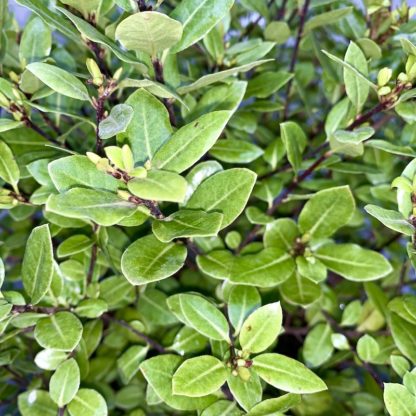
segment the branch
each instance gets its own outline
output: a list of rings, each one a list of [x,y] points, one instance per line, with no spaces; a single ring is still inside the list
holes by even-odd
[[[305,0],[304,4],[300,12],[300,19],[298,31],[295,45],[291,61],[290,63],[289,72],[293,73],[295,69],[298,57],[300,43],[303,36],[304,27],[306,20],[306,18],[310,3],[310,0]],[[286,97],[284,107],[283,116],[283,120],[286,120],[288,114],[288,110],[290,98],[290,94],[293,81],[293,77],[287,84],[286,93]]]

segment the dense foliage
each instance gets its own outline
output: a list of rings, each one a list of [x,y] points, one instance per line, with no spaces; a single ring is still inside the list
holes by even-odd
[[[3,0],[0,4],[0,241],[0,414],[29,416],[182,415],[216,416],[317,415],[416,415],[416,304],[414,269],[416,265],[416,57],[416,23],[406,2],[395,9],[388,0],[366,0],[362,8],[347,0],[15,0],[30,11],[30,18],[21,28]]]

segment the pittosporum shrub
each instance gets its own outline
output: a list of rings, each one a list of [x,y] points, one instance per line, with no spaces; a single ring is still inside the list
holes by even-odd
[[[367,0],[363,6],[347,0],[158,0],[15,0],[31,12],[27,22],[19,25],[4,0],[0,4],[0,209],[0,289],[0,414],[29,416],[182,415],[216,416],[317,415],[416,415],[416,305],[414,269],[416,262],[416,48],[414,10],[404,2],[395,8],[386,0]]]

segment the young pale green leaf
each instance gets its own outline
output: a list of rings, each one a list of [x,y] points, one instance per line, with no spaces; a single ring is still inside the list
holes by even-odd
[[[53,402],[48,392],[43,390],[32,389],[34,390],[29,390],[23,393],[18,396],[18,406],[21,416],[56,416],[58,409],[57,405]]]
[[[90,318],[90,319],[99,317],[108,310],[108,305],[104,300],[100,299],[85,299],[80,301],[78,305],[74,310],[74,311],[78,316],[83,317]]]
[[[247,380],[243,380],[239,375],[235,375],[229,372],[227,380],[227,383],[234,398],[245,411],[248,411],[254,406],[258,403],[261,402],[263,390],[260,378],[255,372],[245,369],[245,370],[249,371],[250,378]],[[237,373],[239,370],[237,367]]]
[[[261,307],[252,312],[244,322],[242,326],[239,338],[240,344],[243,350],[250,353],[260,353],[266,349],[275,341],[281,330],[282,324],[282,309],[279,301]]]
[[[303,356],[306,364],[310,367],[319,367],[330,359],[334,350],[331,338],[332,330],[329,324],[319,323],[308,333],[305,339],[303,351]]]
[[[388,304],[388,309],[394,312],[402,318],[412,324],[416,325],[416,298],[411,295],[404,295],[406,296],[397,297],[391,300]]]
[[[164,402],[174,409],[188,411],[205,408],[214,402],[218,400],[216,396],[194,397],[189,397],[173,394],[172,387],[172,379],[175,372],[182,362],[182,358],[176,355],[164,354],[149,359],[145,361],[140,365],[140,369],[144,377],[155,392]]]
[[[182,244],[168,243],[164,243],[160,241],[153,235],[148,235],[137,240],[128,247],[124,252],[121,259],[121,268],[126,279],[133,285],[140,285],[164,279],[174,274],[183,266],[187,253],[186,249]]]
[[[97,169],[95,165],[85,156],[78,155],[74,155],[58,159],[51,162],[48,166],[48,171],[54,185],[59,192],[63,192],[78,186],[99,189],[104,189],[110,191],[116,191],[118,186],[118,181],[113,177]]]
[[[360,359],[366,362],[370,362],[377,357],[380,352],[380,347],[376,340],[372,337],[370,335],[366,334],[359,339],[357,343],[357,353]]]
[[[233,168],[216,174],[210,177],[200,184],[186,204],[186,208],[193,209],[201,209],[208,212],[213,211],[217,211],[223,213],[222,229],[231,224],[243,210],[247,202],[255,183],[256,175],[251,170],[240,168]]]
[[[143,163],[147,160],[152,160],[154,155],[159,148],[172,134],[172,128],[169,121],[169,114],[163,104],[151,94],[144,89],[140,89],[129,96],[125,103],[133,108],[134,115],[125,132],[117,135],[117,141],[120,143],[128,143],[133,152],[135,162]]]
[[[80,389],[74,398],[69,404],[68,409],[70,416],[77,416],[81,415],[86,416],[108,416],[108,411],[106,402],[102,395],[95,390],[91,389],[84,388]]]
[[[75,349],[81,339],[83,328],[81,322],[71,312],[62,311],[39,320],[36,325],[34,334],[36,340],[41,347],[62,351],[71,351]]]
[[[383,224],[387,227],[393,230],[398,232],[409,236],[413,235],[415,230],[413,225],[409,221],[405,219],[403,215],[397,211],[385,209],[374,205],[369,204],[364,207],[367,213],[368,213],[377,219]]]
[[[79,100],[90,100],[90,99],[86,86],[74,76],[63,69],[46,63],[35,62],[28,65],[27,69],[31,72],[45,84],[50,88],[60,94]]]
[[[100,138],[104,140],[108,139],[120,133],[124,133],[126,130],[133,117],[134,110],[130,105],[126,104],[118,104],[112,108],[110,113],[108,117],[101,121],[98,128]]]
[[[262,379],[278,389],[292,393],[303,394],[314,393],[322,391],[327,389],[326,384],[315,374],[301,363],[288,357],[279,354],[269,353],[259,355],[253,359],[253,368]]]
[[[328,237],[332,235],[340,228],[348,223],[354,213],[355,207],[354,199],[349,186],[342,186],[326,189],[315,193],[309,201],[305,205],[299,217],[299,227],[301,232],[308,235],[312,238],[320,239]]]
[[[122,380],[124,384],[128,384],[138,371],[141,363],[145,358],[149,347],[139,345],[135,345],[128,348],[117,360],[117,366]]]
[[[307,140],[304,132],[300,126],[296,122],[288,121],[280,124],[280,128],[282,140],[286,149],[288,159],[295,171],[299,171],[302,161],[302,155],[304,150],[306,146]]]
[[[209,338],[215,340],[229,342],[229,325],[224,315],[210,302],[201,296],[184,293],[172,296],[168,300],[168,306],[182,322]]]
[[[276,398],[265,400],[253,407],[246,416],[262,416],[277,415],[288,411],[292,408],[300,404],[302,399],[300,395],[295,394],[291,393],[288,393]]]
[[[350,144],[359,144],[369,139],[374,135],[375,131],[372,127],[362,127],[356,129],[352,131],[346,130],[336,130],[333,135],[336,140],[341,143]]]
[[[129,191],[140,198],[149,200],[158,201],[183,202],[185,197],[187,186],[186,180],[181,176],[176,173],[162,170],[150,170],[144,178],[132,178],[127,184]]]
[[[48,291],[52,280],[53,272],[53,250],[49,226],[46,224],[34,228],[29,237],[27,242],[22,265],[22,280],[24,289],[31,299],[31,304],[38,304]]]
[[[181,128],[171,136],[169,140],[161,146],[161,147],[156,153],[152,162],[155,167],[180,173],[190,167],[202,157],[214,144],[222,132],[232,113],[229,111],[215,111],[202,116]]]
[[[264,288],[277,286],[289,278],[295,270],[295,264],[294,260],[289,254],[278,248],[271,247],[263,250],[256,254],[252,254],[236,257],[231,267],[230,281],[236,284],[255,286]]]
[[[178,88],[177,91],[179,94],[183,95],[201,88],[223,80],[231,76],[233,76],[241,72],[245,72],[249,71],[258,66],[270,61],[272,60],[266,59],[253,62],[243,65],[232,68],[203,76],[196,81],[188,85],[183,86]]]
[[[215,212],[209,213],[199,210],[180,210],[167,217],[162,220],[153,221],[152,226],[152,230],[155,236],[162,242],[169,242],[176,238],[203,237],[215,236],[218,234],[223,218],[222,214]]]
[[[357,112],[360,112],[367,99],[369,92],[369,84],[356,75],[357,71],[365,77],[368,77],[368,66],[366,58],[360,47],[351,41],[344,57],[344,61],[357,70],[353,71],[346,67],[344,67],[344,81],[347,95],[357,110]]]
[[[80,373],[78,365],[74,358],[72,358],[59,365],[55,372],[52,376],[49,383],[49,392],[52,399],[59,407],[62,407],[70,402],[76,394],[80,385]]]
[[[384,383],[384,392],[383,396],[386,409],[389,412],[390,416],[413,416],[416,412],[416,397],[405,387],[399,384],[393,383]]]
[[[297,256],[296,259],[297,270],[300,276],[304,277],[310,280],[315,283],[319,283],[325,280],[327,276],[327,269],[322,262],[321,262],[314,257]]]
[[[233,286],[229,294],[227,305],[228,317],[235,330],[235,334],[239,334],[244,321],[245,321],[246,317],[261,305],[261,298],[258,291],[255,287],[235,285],[237,286]]]
[[[214,403],[203,410],[200,416],[216,416],[220,415],[233,416],[242,416],[243,412],[240,410],[235,402],[231,402],[228,400],[219,400]]]
[[[371,250],[366,249],[354,244],[336,244],[330,243],[324,245],[317,250],[315,254],[320,261],[332,271],[340,275],[349,280],[361,282],[374,280],[382,278],[392,272],[392,267],[385,257],[381,254]]]
[[[257,146],[252,143],[240,140],[232,139],[218,140],[211,149],[209,153],[215,158],[223,162],[229,163],[242,164],[246,164],[251,162],[259,158],[263,154],[263,150]]]
[[[34,360],[36,365],[40,368],[49,371],[56,370],[60,364],[66,360],[68,356],[67,352],[57,350],[49,349],[45,349],[37,353]]]
[[[178,6],[171,12],[171,17],[181,22],[183,26],[183,33],[182,37],[172,50],[172,52],[179,52],[189,47],[205,36],[217,23],[221,21],[232,6],[235,0],[224,0],[220,2],[213,0],[185,0],[180,2]]]
[[[42,60],[49,55],[52,44],[51,30],[39,17],[35,17],[27,23],[24,29],[20,43],[19,50],[19,56],[21,61],[25,63],[25,64]]]
[[[9,119],[2,119],[4,118],[0,119],[0,133],[19,128],[24,126],[23,122]]]
[[[173,19],[162,13],[151,11],[136,13],[121,21],[117,26],[115,33],[115,37],[126,49],[144,52],[154,58],[156,57],[158,53],[175,45],[182,38],[182,24],[178,21]]]
[[[215,392],[223,385],[227,378],[227,371],[225,365],[221,361],[214,357],[209,355],[202,355],[204,356],[195,357],[184,361],[175,372],[172,379],[172,389],[173,393],[190,397],[199,397],[208,395]]]
[[[136,211],[137,205],[124,200],[120,198],[115,194],[107,191],[82,188],[73,188],[66,192],[58,195],[51,195],[46,202],[46,211],[61,215],[66,217],[90,220],[100,225],[107,226],[113,225],[130,216]]]
[[[0,140],[0,178],[4,180],[7,183],[11,184],[16,193],[18,191],[17,186],[20,176],[20,171],[16,161],[10,148],[6,143]]]

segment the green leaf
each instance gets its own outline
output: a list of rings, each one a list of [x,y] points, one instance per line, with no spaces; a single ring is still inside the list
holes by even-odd
[[[306,146],[307,140],[305,134],[302,129],[297,123],[290,121],[280,124],[281,137],[286,149],[288,159],[290,163],[297,173],[300,169],[302,161],[302,155],[304,150]]]
[[[84,84],[73,75],[58,67],[44,63],[37,62],[27,65],[27,69],[31,72],[45,84],[53,90],[62,95],[76,99],[85,101],[90,99],[87,89]]]
[[[62,311],[44,318],[40,319],[36,325],[34,334],[37,342],[44,348],[48,348],[61,351],[71,351],[75,349],[81,339],[83,328],[81,322],[70,312]]]
[[[235,375],[229,372],[227,380],[227,383],[234,398],[244,410],[248,411],[250,409],[255,405],[260,402],[261,402],[263,390],[261,382],[259,376],[253,371],[248,370],[251,377],[247,380],[243,380],[239,375]]]
[[[326,12],[320,14],[312,17],[307,21],[305,25],[304,30],[305,36],[309,32],[315,29],[323,26],[327,27],[328,25],[336,23],[343,18],[348,15],[353,11],[353,7],[342,8],[333,10]]]
[[[234,168],[215,174],[200,184],[187,203],[185,208],[194,209],[201,209],[208,212],[212,211],[216,211],[220,212],[224,215],[221,227],[222,229],[231,224],[239,215],[243,210],[247,202],[254,185],[256,176],[253,172],[247,169]]]
[[[411,236],[415,232],[413,225],[400,213],[396,211],[385,209],[372,204],[364,206],[365,211],[377,219],[383,224],[387,227],[393,230],[406,235]]]
[[[28,22],[24,29],[19,48],[19,57],[25,64],[33,62],[39,61],[48,56],[51,50],[52,40],[51,32],[48,26],[40,18],[36,17]]]
[[[179,4],[171,13],[171,17],[182,22],[183,28],[183,34],[181,39],[172,50],[173,54],[185,49],[192,45],[202,38],[219,22],[220,22],[231,8],[235,0],[224,0],[220,2],[213,0],[182,0]]]
[[[306,307],[312,304],[322,297],[322,290],[320,286],[309,278],[301,275],[298,270],[291,277],[283,282],[279,287],[281,294],[287,302],[296,305],[301,305]]]
[[[388,153],[396,155],[408,157],[412,157],[412,158],[416,157],[416,153],[411,146],[399,146],[389,142],[385,140],[370,140],[366,143],[366,147],[369,147],[381,150]]]
[[[205,336],[211,339],[229,342],[229,326],[227,321],[223,314],[210,302],[202,297],[202,296],[190,294],[179,294],[170,297],[168,300],[168,306],[182,322],[191,327]]]
[[[105,399],[96,390],[83,388],[79,390],[77,394],[72,401],[68,404],[68,409],[70,416],[77,416],[81,415],[86,416],[107,416],[108,414],[107,405]]]
[[[303,394],[314,393],[322,391],[328,388],[321,379],[301,363],[293,359],[279,354],[270,353],[268,354],[261,354],[253,359],[253,368],[262,379],[278,389],[292,393]]]
[[[197,256],[197,264],[200,270],[207,275],[220,280],[229,279],[231,276],[231,272],[232,266],[234,262],[234,257],[229,251],[225,250],[215,250],[204,256],[200,255]]]
[[[240,344],[243,350],[250,353],[260,353],[266,349],[275,341],[281,330],[282,326],[282,309],[279,301],[261,307],[252,312],[244,322],[242,326],[239,338]]]
[[[55,404],[50,397],[49,393],[46,391],[34,389],[35,390],[29,390],[23,393],[18,396],[18,406],[21,416],[56,416],[57,414],[58,408]]]
[[[265,400],[253,407],[247,415],[250,416],[268,416],[274,414],[280,414],[276,412],[288,412],[291,408],[296,406],[301,403],[301,396],[293,393],[289,393],[276,398]]]
[[[416,340],[416,334],[415,330],[416,326],[403,319],[399,316],[393,313],[392,312],[389,324],[392,333],[393,339],[397,347],[403,355],[410,359],[414,363],[416,363],[416,352],[414,347]]]
[[[13,189],[18,193],[17,183],[18,183],[20,176],[20,171],[12,152],[9,146],[4,142],[0,139],[0,178],[6,182],[12,185]]]
[[[19,128],[24,126],[24,123],[20,121],[17,121],[9,119],[2,119],[4,118],[0,119],[0,133],[15,129]]]
[[[73,14],[69,11],[60,7],[56,7],[58,10],[70,19],[81,34],[86,38],[98,44],[108,47],[121,61],[132,64],[142,73],[148,73],[148,68],[144,65],[142,61],[133,54],[125,51],[118,46],[114,41],[100,32],[100,31],[83,19]],[[78,35],[75,30],[75,42],[79,41]]]
[[[232,283],[261,287],[273,287],[282,283],[290,277],[295,270],[295,263],[292,257],[287,253],[280,249],[274,247],[265,249],[256,254],[251,254],[237,257],[232,265],[230,280]]]
[[[356,75],[356,71],[353,71],[348,68],[344,67],[344,81],[347,95],[357,110],[357,112],[360,112],[367,99],[369,92],[369,84]],[[363,52],[354,42],[350,42],[349,46],[345,55],[344,61],[353,67],[365,77],[368,77],[368,68],[367,61]]]
[[[255,96],[255,97],[264,98],[268,97],[280,89],[285,85],[293,78],[293,74],[289,73],[285,71],[279,71],[277,72],[263,72],[259,75],[249,81],[246,94],[246,97],[250,97]]]
[[[187,186],[186,180],[181,176],[173,172],[158,170],[152,170],[147,172],[147,176],[143,178],[132,178],[127,184],[129,191],[140,198],[149,200],[158,201],[183,202],[185,197]]]
[[[101,139],[105,140],[110,138],[120,133],[124,133],[126,130],[133,117],[133,109],[130,105],[124,104],[118,104],[111,109],[109,116],[99,123],[99,135]]]
[[[49,392],[52,399],[59,407],[62,407],[70,402],[76,394],[80,385],[80,373],[78,365],[74,358],[72,358],[59,365],[55,372],[50,379],[49,388]]]
[[[253,62],[243,65],[232,68],[203,76],[196,81],[188,85],[183,86],[178,88],[177,92],[182,95],[197,90],[201,88],[223,80],[235,75],[241,72],[245,72],[249,71],[258,66],[271,61],[271,59],[266,59]]]
[[[219,400],[214,403],[203,410],[200,416],[216,416],[220,415],[233,416],[239,416],[243,415],[243,412],[237,408],[237,404],[235,402],[231,402],[227,400]]]
[[[161,147],[156,153],[152,162],[155,167],[180,173],[192,166],[196,162],[212,147],[222,132],[231,115],[231,111],[215,111],[202,116],[181,128],[171,136],[169,140],[161,146]]]
[[[163,243],[152,235],[148,235],[137,240],[133,243],[125,250],[121,259],[121,267],[124,275],[131,284],[136,285],[146,284],[155,281],[164,279],[176,273],[183,265],[187,254],[187,250],[183,245],[172,243]]]
[[[404,295],[406,296],[397,297],[391,300],[388,304],[388,309],[394,312],[402,318],[412,324],[416,325],[416,298],[411,295]]]
[[[214,396],[209,396],[197,398],[193,397],[189,397],[173,394],[172,387],[172,381],[173,375],[181,363],[182,361],[181,356],[166,354],[151,358],[143,362],[140,367],[144,377],[155,392],[164,402],[174,409],[188,411],[198,409],[203,409],[219,399]]]
[[[261,298],[257,289],[253,287],[236,285],[231,288],[227,304],[227,308],[229,319],[235,330],[235,334],[239,334],[244,321],[245,321],[246,317],[261,305]]]
[[[60,364],[66,360],[68,356],[68,352],[59,351],[51,349],[44,349],[39,352],[35,357],[34,361],[37,366],[42,369],[51,371],[52,370],[56,370]]]
[[[389,412],[390,416],[411,416],[416,414],[416,397],[412,394],[403,386],[399,384],[391,383],[385,383],[383,396],[387,411]]]
[[[80,12],[84,15],[85,18],[89,18],[87,17],[95,14],[99,6],[100,0],[62,0],[61,2]]]
[[[392,272],[392,267],[382,254],[366,249],[354,244],[334,244],[330,243],[323,246],[318,249],[315,254],[320,261],[332,271],[340,275],[349,280],[361,282],[374,280],[382,278]]]
[[[334,234],[340,228],[349,222],[355,210],[355,204],[353,196],[348,186],[341,186],[320,191],[313,195],[311,199],[306,203],[299,217],[299,227],[302,233],[309,235],[310,237],[319,239],[328,237]]]
[[[5,275],[5,269],[3,260],[0,257],[0,290],[2,286],[4,281]]]
[[[259,158],[263,154],[263,150],[259,147],[251,143],[245,141],[233,139],[227,139],[225,140],[218,140],[210,150],[210,154],[215,158],[226,163],[245,164],[249,163]]]
[[[126,49],[144,52],[153,57],[156,57],[158,53],[175,45],[182,38],[182,27],[181,23],[161,13],[152,11],[146,11],[144,12],[136,13],[121,21],[117,26],[115,33],[115,37]]]
[[[93,245],[93,241],[86,236],[81,234],[77,234],[70,237],[64,241],[60,244],[57,250],[57,257],[65,257],[82,252],[89,248]]]
[[[124,384],[128,384],[138,371],[141,363],[145,359],[148,349],[148,347],[137,345],[135,345],[128,348],[117,360],[117,366],[122,380]]]
[[[271,21],[266,27],[264,31],[264,37],[266,40],[275,42],[277,45],[285,43],[289,39],[291,34],[290,28],[286,22],[282,21]]]
[[[175,372],[172,379],[172,390],[174,394],[184,395],[190,397],[201,397],[215,392],[223,385],[227,378],[227,371],[225,365],[215,357],[207,355],[196,357],[184,361]]]
[[[152,160],[155,153],[160,147],[172,135],[172,128],[169,121],[169,114],[164,105],[151,94],[144,89],[140,89],[128,97],[125,103],[133,108],[133,117],[125,132],[117,135],[117,140],[120,144],[125,142],[129,145],[133,152],[135,162],[144,162],[147,160]]]
[[[85,299],[80,301],[78,305],[74,310],[74,311],[78,316],[83,317],[90,318],[90,319],[99,317],[108,310],[108,305],[104,300],[100,299]]]
[[[208,341],[206,337],[203,336],[192,328],[184,326],[180,329],[176,335],[173,344],[167,349],[175,351],[179,354],[182,355],[195,352],[199,352],[205,349]]]
[[[332,330],[328,323],[320,323],[314,327],[307,335],[304,342],[303,355],[305,362],[308,366],[313,368],[319,367],[330,359],[334,350],[331,338]]]
[[[75,187],[84,187],[100,189],[104,189],[110,191],[116,191],[118,187],[118,182],[115,178],[104,172],[97,169],[95,165],[85,156],[78,155],[74,155],[55,160],[48,164],[48,168],[49,174],[56,188],[59,192],[63,192]],[[81,171],[83,174],[79,175]]]
[[[25,252],[22,265],[22,280],[24,289],[31,299],[31,304],[38,304],[48,291],[52,280],[53,272],[53,250],[49,226],[46,224],[34,228],[27,241]]]
[[[376,340],[372,337],[370,335],[366,334],[359,339],[357,343],[357,353],[360,359],[367,362],[370,362],[377,357],[380,352],[380,347]]]
[[[76,218],[90,220],[100,225],[107,226],[113,225],[125,218],[133,215],[138,206],[120,198],[115,194],[106,191],[80,188],[73,188],[66,192],[58,195],[51,195],[46,202],[46,210],[50,212],[71,218]]]
[[[147,289],[145,292],[141,293],[139,301],[137,307],[138,312],[143,319],[149,321],[155,325],[166,325],[175,324],[178,322],[175,316],[171,312],[167,306],[167,296],[161,291],[154,289]]]
[[[275,247],[283,250],[289,252],[293,249],[296,238],[300,236],[300,233],[298,228],[296,222],[291,219],[287,218],[283,218],[276,220],[271,223],[267,224],[266,229],[264,235],[264,244],[266,248],[271,247]]]
[[[203,237],[216,236],[219,231],[222,221],[223,215],[215,212],[209,213],[197,210],[180,210],[162,220],[153,221],[152,226],[152,230],[155,236],[162,242],[169,242],[176,238]]]

